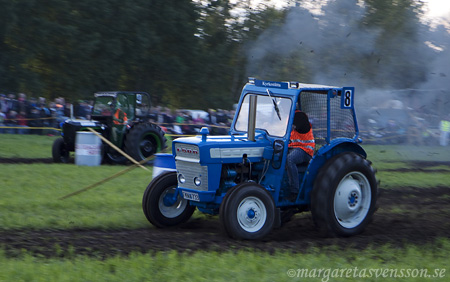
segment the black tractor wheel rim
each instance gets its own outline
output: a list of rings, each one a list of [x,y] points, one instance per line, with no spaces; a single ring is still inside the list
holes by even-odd
[[[156,141],[150,136],[146,136],[146,137],[142,139],[139,145],[140,149],[140,153],[144,159],[156,153],[157,147]]]

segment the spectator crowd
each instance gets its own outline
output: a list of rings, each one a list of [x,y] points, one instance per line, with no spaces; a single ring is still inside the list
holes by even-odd
[[[36,134],[40,135],[45,134],[51,135],[57,132],[53,129],[58,129],[61,122],[62,122],[70,116],[70,103],[67,103],[63,97],[55,98],[54,101],[47,102],[46,98],[41,97],[37,98],[27,98],[26,94],[20,93],[16,96],[15,94],[0,94],[0,133],[19,134]],[[80,118],[89,119],[90,104],[82,101],[77,108],[77,114]]]
[[[21,93],[17,94],[0,94],[0,133],[19,134],[57,135],[62,122],[72,116],[73,109],[73,117],[79,119],[90,119],[93,101],[78,100],[73,106],[62,97],[49,101],[42,97],[27,99],[26,94]],[[440,118],[436,115],[432,115],[416,111],[393,109],[388,109],[389,115],[381,111],[384,109],[377,109],[376,114],[366,116],[360,120],[361,132],[362,137],[369,143],[384,144],[399,144],[436,145],[447,146],[450,135],[450,114]],[[208,127],[212,135],[220,135],[227,134],[234,116],[235,110],[211,109],[207,111],[182,109],[173,110],[166,107],[157,106],[150,109],[150,121],[160,125],[167,134],[182,135],[196,135],[204,125]],[[391,116],[384,125],[377,122],[377,118]],[[402,118],[393,118],[395,111],[406,116]],[[439,124],[435,129],[431,124]],[[408,121],[408,125],[399,121]]]
[[[229,111],[221,109],[216,110],[214,109],[209,109],[208,112],[199,110],[184,110],[182,109],[172,110],[168,108],[159,106],[151,109],[151,113],[150,120],[159,125],[169,134],[182,135],[194,135],[198,133],[202,127],[206,126],[209,127],[210,133],[214,135],[220,135],[227,134],[235,113],[234,110]]]
[[[24,134],[53,135],[58,134],[57,130],[62,122],[71,116],[71,107],[73,110],[73,117],[79,119],[90,119],[90,115],[94,101],[89,101],[79,100],[73,105],[61,97],[54,99],[54,101],[48,101],[43,97],[27,99],[26,94],[21,93],[16,96],[15,94],[0,94],[0,133],[17,134]],[[172,110],[166,107],[157,106],[151,108],[150,121],[159,124],[167,134],[186,135],[196,135],[203,126],[209,126],[211,134],[225,134],[227,133],[234,115],[234,111],[220,110],[209,109],[208,112],[199,110]]]

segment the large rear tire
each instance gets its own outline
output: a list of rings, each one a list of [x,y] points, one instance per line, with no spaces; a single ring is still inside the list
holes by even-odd
[[[177,179],[176,172],[166,172],[155,177],[148,186],[144,194],[142,203],[143,211],[148,221],[157,227],[161,228],[175,226],[186,222],[192,215],[195,210],[195,206],[191,206],[188,200],[184,200],[179,193],[175,199],[174,195],[177,187]]]
[[[371,221],[376,207],[377,193],[377,183],[374,170],[369,162],[360,155],[352,152],[345,152],[330,159],[323,167],[317,176],[311,196],[311,210],[313,219],[321,234],[327,237],[342,236],[346,237],[355,235],[361,233]]]
[[[161,128],[155,124],[147,123],[139,123],[132,127],[129,132],[126,136],[125,141],[125,152],[137,161],[141,161],[166,148],[167,144],[166,145],[167,141]]]
[[[60,137],[55,140],[52,147],[52,157],[54,162],[57,163],[69,163],[70,159],[70,153],[66,146],[62,137]]]
[[[221,223],[223,228],[230,237],[237,239],[257,240],[263,238],[272,230],[275,220],[275,205],[271,195],[262,187],[254,183],[247,183],[229,191],[229,195],[225,197],[220,210]]]

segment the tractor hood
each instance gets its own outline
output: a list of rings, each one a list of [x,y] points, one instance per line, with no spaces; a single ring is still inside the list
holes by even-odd
[[[68,119],[64,121],[65,124],[69,124],[73,126],[75,126],[79,128],[86,127],[98,127],[102,126],[102,123],[98,121],[94,120],[75,119]]]
[[[177,160],[204,164],[223,163],[240,163],[245,156],[251,162],[257,162],[263,159],[271,159],[273,152],[272,145],[265,133],[258,133],[255,137],[255,141],[249,141],[247,135],[240,135],[208,136],[204,133],[195,137],[179,138],[174,140],[172,146],[172,151],[176,161]]]

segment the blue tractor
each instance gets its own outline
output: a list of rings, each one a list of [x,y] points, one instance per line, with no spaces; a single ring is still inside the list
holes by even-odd
[[[285,82],[264,81],[251,78],[243,89],[235,116],[228,136],[210,136],[207,128],[202,128],[198,136],[175,139],[171,148],[176,169],[161,174],[154,178],[148,186],[143,196],[143,211],[150,223],[161,228],[179,225],[189,219],[196,208],[201,212],[218,215],[223,229],[230,237],[238,239],[261,239],[296,213],[310,210],[314,222],[323,236],[351,236],[362,232],[371,220],[376,206],[378,183],[373,169],[365,151],[359,144],[357,120],[354,107],[354,88]],[[299,191],[296,198],[289,197],[288,178],[285,166],[293,120],[296,109],[305,112],[308,116],[313,130],[316,146],[313,157],[309,162],[298,165]]]

